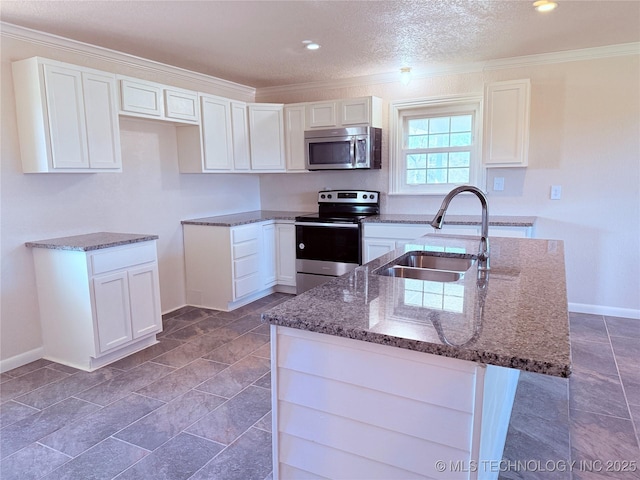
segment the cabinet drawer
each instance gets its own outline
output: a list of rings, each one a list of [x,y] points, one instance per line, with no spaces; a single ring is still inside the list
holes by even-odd
[[[130,266],[156,261],[156,249],[155,242],[145,242],[138,245],[131,247],[112,249],[108,249],[92,255],[90,263],[93,275],[95,275],[110,271],[126,268]]]
[[[237,279],[244,276],[252,274],[258,273],[259,269],[259,260],[257,255],[250,255],[252,256],[245,257],[239,260],[234,261],[234,278]]]
[[[259,291],[261,288],[261,282],[260,275],[256,274],[254,275],[250,275],[234,281],[234,299],[236,299],[255,292]]]
[[[256,255],[258,252],[258,240],[253,240],[242,243],[234,245],[232,249],[233,251],[233,259],[235,260],[252,255]]]
[[[255,225],[249,225],[251,226],[237,227],[232,229],[232,243],[235,244],[252,240],[257,240],[259,237],[259,227]]]
[[[139,113],[152,116],[161,117],[163,113],[162,94],[163,96],[162,88],[158,85],[150,83],[128,79],[121,79],[121,109],[126,112]]]
[[[196,92],[192,92],[180,90],[165,89],[165,99],[166,103],[165,107],[166,117],[175,119],[186,120],[197,122],[199,118],[198,101],[198,97]]]

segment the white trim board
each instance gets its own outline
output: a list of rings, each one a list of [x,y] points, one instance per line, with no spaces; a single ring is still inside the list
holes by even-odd
[[[611,307],[586,304],[568,303],[569,312],[600,315],[611,317],[619,317],[640,320],[640,310],[634,309]]]
[[[44,347],[40,347],[35,349],[16,355],[0,361],[0,373],[4,373],[32,362],[40,359],[44,357]]]
[[[153,73],[158,73],[168,77],[196,83],[209,88],[214,87],[220,90],[219,95],[227,94],[234,99],[250,102],[255,100],[256,89],[252,87],[211,76],[135,56],[82,42],[0,21],[0,36],[75,53],[91,57],[117,65],[122,65]]]

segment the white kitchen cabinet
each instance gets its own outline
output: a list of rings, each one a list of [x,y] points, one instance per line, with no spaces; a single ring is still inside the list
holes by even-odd
[[[262,279],[263,287],[267,288],[273,286],[277,283],[277,271],[276,228],[274,223],[269,222],[262,225]]]
[[[44,358],[80,369],[91,371],[103,366],[156,343],[156,334],[162,330],[162,325],[156,247],[156,241],[147,241],[90,251],[84,251],[42,248],[33,248],[44,348]]]
[[[251,168],[251,164],[249,140],[249,129],[246,102],[230,101],[231,109],[232,138],[233,142],[233,165],[235,171],[247,171]]]
[[[233,146],[231,118],[230,110],[231,106],[229,99],[217,97],[201,95],[202,122],[201,126],[204,162],[203,171],[231,171],[233,168]]]
[[[117,111],[115,75],[38,57],[33,57],[13,63],[13,76],[22,164],[24,173],[53,173],[118,172],[122,171],[120,140]]]
[[[251,167],[253,171],[276,172],[285,171],[284,125],[283,116],[283,104],[254,103],[248,104],[251,162]]]
[[[321,128],[347,127],[356,125],[378,127],[382,127],[382,100],[377,97],[369,96],[359,98],[338,100],[326,102],[318,102],[308,103],[306,109],[306,123],[308,129]]]
[[[120,86],[120,114],[129,116],[181,123],[195,124],[199,123],[200,115],[198,100],[198,94],[195,92],[144,80],[117,75]]]
[[[433,227],[427,224],[405,224],[399,223],[381,224],[383,223],[369,224],[365,223],[363,235],[363,263],[368,262],[380,256],[403,246],[412,240],[434,231]]]
[[[286,159],[286,170],[289,172],[307,172],[305,165],[305,146],[304,142],[305,120],[305,104],[291,104],[284,107],[285,137]]]
[[[499,82],[488,84],[485,89],[484,153],[484,165],[488,167],[526,167],[528,163],[530,104],[530,79]]]
[[[293,222],[284,223],[279,221],[276,225],[276,240],[277,284],[296,288],[296,256],[295,233],[295,226]]]

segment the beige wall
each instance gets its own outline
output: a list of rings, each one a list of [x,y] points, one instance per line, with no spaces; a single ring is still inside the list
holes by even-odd
[[[227,92],[198,83],[180,82],[149,71],[115,63],[91,56],[3,37],[2,42],[1,99],[2,144],[1,149],[1,245],[2,287],[1,291],[0,356],[2,360],[33,354],[42,346],[32,252],[23,245],[27,241],[100,231],[159,234],[158,248],[162,311],[167,312],[185,304],[184,271],[182,232],[180,221],[184,219],[259,209],[259,182],[256,175],[192,175],[179,173],[174,126],[158,122],[120,118],[123,165],[123,174],[23,174],[21,168],[11,70],[11,61],[27,58],[35,55],[113,72],[151,79],[168,84],[228,96]]]
[[[453,94],[482,93],[484,83],[509,79],[530,78],[532,87],[529,168],[488,170],[490,214],[534,215],[538,217],[536,232],[538,237],[565,240],[569,303],[573,310],[632,316],[640,314],[640,86],[639,59],[636,55],[534,66],[414,80],[406,88],[399,83],[338,88],[293,89],[285,94],[257,93],[257,100],[289,103],[373,95],[383,98],[385,105],[385,120],[388,121],[388,103],[395,100]],[[389,188],[387,130],[383,131],[383,171],[349,172],[314,172],[296,175],[296,181],[276,175],[262,175],[260,184],[262,208],[277,209],[292,205],[315,208],[315,192],[323,188],[365,188],[387,192]],[[443,197],[385,196],[381,199],[383,213],[408,213],[434,215]],[[451,213],[480,213],[476,198],[454,200]],[[505,177],[505,191],[496,193],[491,190],[494,175]],[[549,199],[550,185],[562,185],[562,199],[556,202]]]

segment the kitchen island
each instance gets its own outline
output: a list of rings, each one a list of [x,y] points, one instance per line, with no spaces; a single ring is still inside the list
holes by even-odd
[[[564,377],[571,373],[563,243],[559,241],[491,237],[491,269],[487,278],[477,272],[477,263],[455,281],[427,281],[378,275],[385,266],[404,253],[403,248],[385,255],[346,275],[307,292],[262,314],[271,325],[274,456],[274,478],[419,478],[454,479],[497,478],[519,370]],[[477,239],[468,236],[426,235],[405,248],[424,250],[438,256],[470,256],[478,251]]]

